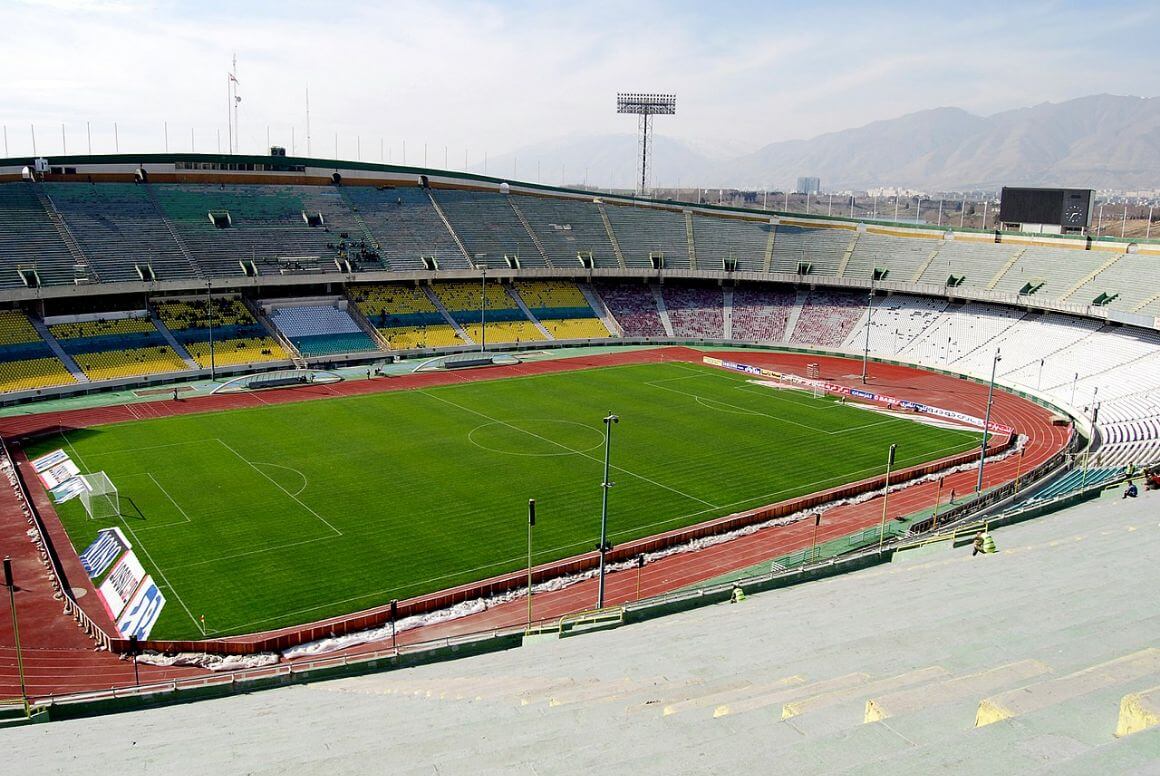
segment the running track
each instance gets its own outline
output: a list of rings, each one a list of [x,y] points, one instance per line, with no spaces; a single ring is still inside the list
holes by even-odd
[[[124,686],[135,681],[131,664],[94,646],[53,597],[47,574],[25,532],[29,528],[15,494],[4,480],[0,495],[0,540],[13,561],[27,687],[32,697]],[[156,417],[490,379],[625,364],[670,361],[700,362],[704,352],[673,347],[536,362],[455,373],[434,373],[270,391],[259,394],[229,394],[0,418],[0,433],[7,441],[64,428],[77,428]],[[812,545],[814,523],[808,520],[775,529],[768,529],[694,553],[679,554],[647,564],[639,575],[639,597],[656,595]],[[870,369],[870,386],[882,393],[983,416],[987,386],[907,367],[875,364]],[[994,421],[1013,426],[1029,437],[1021,468],[1026,472],[1066,445],[1069,429],[1051,424],[1048,410],[1011,395],[997,391],[992,412]],[[113,632],[45,494],[29,471],[23,474],[49,530],[69,580],[89,615]],[[860,385],[860,362],[816,355],[748,351],[712,354],[774,369],[804,374],[806,362],[819,364],[822,379],[851,386]],[[527,619],[526,599],[518,599],[479,614],[401,633],[399,643],[412,643],[520,624]],[[819,544],[880,523],[882,509],[880,498],[828,510],[817,535]],[[596,580],[587,580],[557,592],[536,594],[533,615],[538,622],[595,606]],[[0,607],[0,700],[20,695],[10,612],[6,601]],[[924,483],[890,494],[890,516],[914,512],[933,505],[937,484]],[[638,597],[636,569],[610,574],[606,580],[606,604],[615,605]],[[986,467],[985,488],[1014,479],[1020,463],[1017,455]],[[142,683],[199,675],[199,669],[139,666]],[[966,471],[945,477],[943,504],[953,490],[962,495],[974,490],[976,471]],[[349,655],[382,649],[382,642],[349,649]]]

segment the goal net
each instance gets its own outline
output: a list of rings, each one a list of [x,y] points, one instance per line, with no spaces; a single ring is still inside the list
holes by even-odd
[[[103,471],[93,473],[80,475],[81,480],[85,487],[80,494],[81,501],[90,519],[100,519],[120,516],[118,491],[109,478]]]
[[[825,398],[825,391],[820,382],[820,371],[818,363],[807,363],[806,375],[811,381],[815,381],[812,385],[813,398]]]

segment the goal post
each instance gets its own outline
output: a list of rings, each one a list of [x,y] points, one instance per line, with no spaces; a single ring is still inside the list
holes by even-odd
[[[825,391],[820,382],[820,371],[818,363],[807,363],[806,376],[812,381],[812,390],[813,398],[825,398]]]
[[[120,516],[118,491],[104,471],[92,473],[79,475],[84,487],[80,493],[80,499],[90,519],[101,519]]]

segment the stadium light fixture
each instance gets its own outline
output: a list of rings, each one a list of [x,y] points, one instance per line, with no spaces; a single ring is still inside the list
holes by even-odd
[[[868,376],[868,358],[870,334],[870,328],[872,320],[873,310],[874,288],[873,280],[872,278],[868,297],[867,318],[865,330],[866,332],[862,368],[861,380],[862,384],[866,384]]]
[[[533,618],[533,585],[532,562],[532,538],[535,521],[536,504],[535,499],[529,499],[528,506],[527,556],[528,561],[527,566],[527,627],[530,632]]]
[[[14,643],[17,659],[18,672],[22,703],[26,717],[30,717],[30,709],[25,678],[19,632],[15,596],[15,588],[12,571],[11,557],[5,556],[3,562],[4,583],[9,593]]]
[[[1001,360],[1000,351],[997,347],[993,359],[984,422],[983,434],[981,446],[977,480],[975,492],[980,494],[983,484],[986,450],[988,441],[990,421],[996,375],[997,365]]]
[[[892,467],[895,461],[896,448],[897,444],[891,444],[889,448],[884,484],[882,517],[880,527],[880,534],[879,551],[881,551],[884,541],[885,526],[887,514],[889,490],[890,476]]]
[[[606,554],[610,548],[607,538],[607,520],[608,490],[616,484],[609,480],[611,436],[612,425],[619,423],[619,417],[610,412],[602,419],[606,428],[605,439],[604,472],[602,486],[602,503],[600,541],[597,547],[599,551],[598,594],[597,609],[604,608],[605,592]]]
[[[651,117],[655,115],[676,115],[676,94],[638,93],[617,93],[617,113],[639,115],[640,179],[638,193],[644,194],[647,189],[649,166],[649,148],[652,136],[652,124]]]

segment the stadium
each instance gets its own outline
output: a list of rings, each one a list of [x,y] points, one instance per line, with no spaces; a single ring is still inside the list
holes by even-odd
[[[1005,726],[1013,748],[1076,713],[1059,699],[1099,697],[1107,734],[1072,754],[1131,759],[1155,745],[1155,731],[1113,739],[1114,726],[1156,724],[1155,650],[1120,633],[1105,650],[1054,661],[1029,645],[957,667],[849,665],[837,641],[816,643],[827,673],[755,664],[765,679],[695,675],[696,656],[647,628],[713,630],[713,604],[774,589],[789,612],[777,634],[814,644],[803,620],[823,616],[825,590],[891,585],[892,568],[911,574],[916,587],[885,592],[937,611],[945,566],[982,530],[1022,548],[1067,541],[1037,517],[1100,498],[1160,463],[1160,298],[1155,244],[1114,238],[955,227],[728,207],[550,186],[444,170],[287,156],[277,150],[266,156],[159,154],[0,159],[0,435],[10,487],[2,495],[10,591],[21,591],[0,689],[14,721],[77,717],[345,676],[348,692],[444,698],[442,711],[409,703],[394,714],[456,718],[454,698],[499,704],[475,726],[511,724],[511,702],[570,710],[537,723],[547,737],[582,719],[616,738],[601,710],[622,706],[665,742],[656,725],[706,714],[758,724],[771,707],[822,742],[804,758],[855,735],[858,765],[870,763],[886,716],[952,717],[942,693],[970,716],[962,735],[1017,716],[1032,727]],[[676,677],[643,659],[632,678],[579,662],[603,638],[602,656],[668,649]],[[1003,590],[1048,579],[1053,561],[1040,553]],[[509,650],[531,644],[558,673],[537,677]],[[967,595],[979,582],[959,563],[945,570]],[[1094,562],[1062,548],[1059,562],[1079,570]],[[769,628],[731,615],[725,630]],[[1136,531],[1116,515],[1105,534]],[[1120,623],[1149,617],[1127,604]]]

